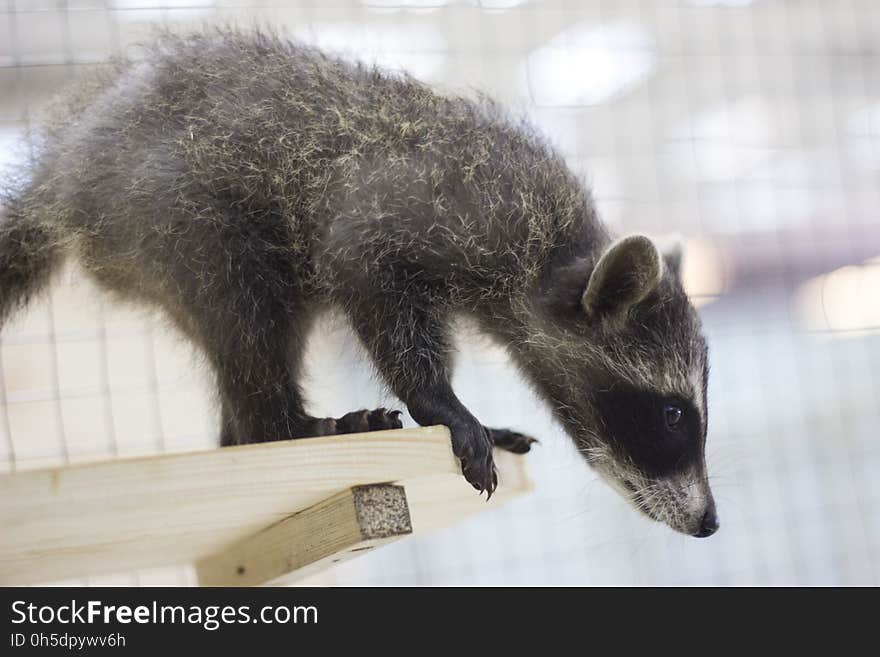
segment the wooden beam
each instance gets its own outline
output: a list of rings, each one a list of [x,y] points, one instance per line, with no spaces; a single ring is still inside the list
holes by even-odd
[[[395,482],[405,487],[413,531],[419,533],[454,523],[469,514],[490,509],[530,489],[523,457],[495,451],[501,485],[488,503],[460,475],[460,466],[451,452],[448,429],[439,426],[305,439],[77,465],[0,476],[0,584],[23,584],[195,562],[215,555],[300,512],[358,485]]]
[[[288,583],[412,533],[412,526],[403,486],[376,484],[351,488],[294,515],[214,555],[202,559],[195,565],[199,584],[205,586],[244,586],[273,583]]]

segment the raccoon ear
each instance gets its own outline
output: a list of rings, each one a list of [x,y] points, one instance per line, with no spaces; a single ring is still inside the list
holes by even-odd
[[[681,235],[675,234],[662,239],[659,243],[658,247],[662,255],[665,264],[680,282],[681,279],[682,264],[684,253],[684,240]]]
[[[661,279],[663,268],[662,256],[653,242],[645,235],[632,235],[623,238],[612,244],[600,258],[592,272],[581,300],[584,311],[591,317],[608,317],[619,316],[631,307],[642,300],[657,287]]]

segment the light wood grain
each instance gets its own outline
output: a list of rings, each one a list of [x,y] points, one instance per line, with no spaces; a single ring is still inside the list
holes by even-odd
[[[201,559],[196,565],[198,581],[202,586],[246,586],[269,583],[290,583],[412,533],[412,525],[403,487],[387,484],[375,484],[348,489],[271,526],[215,555]]]
[[[530,488],[523,458],[495,450],[501,485],[489,503],[477,495],[460,474],[460,466],[451,452],[448,430],[441,426],[295,440],[55,468],[0,476],[0,584],[21,584],[191,562],[221,551],[284,519],[353,486],[394,481],[405,486],[414,531],[418,533],[448,525],[468,514],[492,508]]]

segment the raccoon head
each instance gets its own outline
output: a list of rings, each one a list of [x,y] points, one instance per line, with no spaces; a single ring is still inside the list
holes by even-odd
[[[595,262],[580,261],[556,273],[547,294],[557,307],[562,303],[564,320],[555,323],[557,354],[564,354],[556,362],[557,383],[549,392],[556,414],[590,465],[640,511],[682,533],[700,537],[712,535],[718,528],[715,506],[708,482],[704,452],[707,429],[707,348],[698,315],[685,294],[680,279],[680,249],[663,255],[646,236],[632,235],[611,244]]]

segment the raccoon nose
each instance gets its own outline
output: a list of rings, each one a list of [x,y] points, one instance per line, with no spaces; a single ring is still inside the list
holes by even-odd
[[[719,527],[719,524],[714,505],[712,503],[703,516],[700,525],[699,530],[693,535],[696,537],[708,537],[714,534]]]

